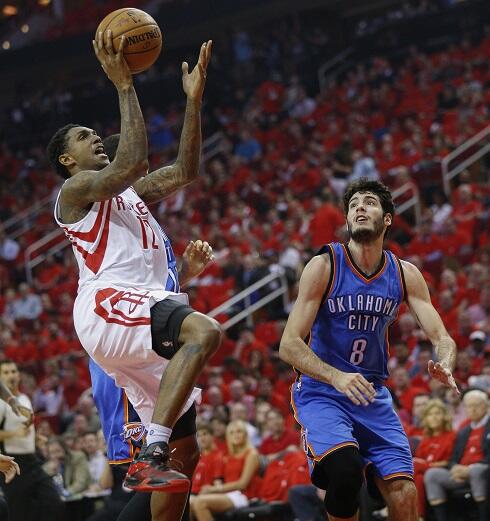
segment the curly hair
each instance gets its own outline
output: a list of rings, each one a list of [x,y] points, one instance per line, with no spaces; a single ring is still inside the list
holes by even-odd
[[[387,187],[383,183],[365,178],[361,178],[348,185],[343,197],[344,211],[345,215],[347,215],[350,201],[354,194],[358,192],[362,193],[369,192],[373,193],[379,197],[381,205],[385,214],[391,214],[394,219],[395,209],[391,193]]]
[[[59,162],[59,156],[66,152],[67,142],[67,134],[69,130],[75,127],[82,126],[75,124],[68,124],[57,130],[49,142],[46,149],[47,156],[50,163],[58,175],[59,175],[65,179],[69,179],[70,175],[67,168]]]
[[[452,417],[450,412],[446,405],[442,400],[438,399],[431,399],[426,404],[422,414],[421,421],[421,425],[424,430],[424,434],[430,437],[434,435],[433,431],[427,424],[427,416],[431,410],[435,408],[441,410],[443,413],[443,418],[442,431],[447,432],[452,430]]]

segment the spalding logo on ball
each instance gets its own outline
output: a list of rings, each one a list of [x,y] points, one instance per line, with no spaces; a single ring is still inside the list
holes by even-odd
[[[126,38],[126,44],[123,53],[125,58],[132,73],[135,74],[145,71],[154,63],[160,54],[162,47],[162,34],[155,20],[148,14],[141,10],[132,8],[123,8],[112,12],[103,19],[96,30],[96,36],[100,31],[104,32],[109,29],[112,31],[112,36],[113,46],[116,51],[119,48],[120,40],[124,34]]]

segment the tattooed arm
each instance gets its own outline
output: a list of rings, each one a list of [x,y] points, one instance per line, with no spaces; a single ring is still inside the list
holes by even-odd
[[[188,70],[188,65],[185,61],[182,66],[183,76],[183,87],[187,97],[187,101],[183,127],[179,147],[178,156],[175,163],[169,166],[163,167],[152,172],[145,177],[138,180],[133,186],[140,197],[147,203],[156,202],[170,195],[179,189],[191,183],[198,176],[201,152],[201,124],[200,109],[206,77],[206,71],[211,55],[212,42],[208,41],[201,46],[198,63],[189,75]]]
[[[124,36],[116,54],[112,47],[111,31],[107,31],[103,36],[101,32],[93,43],[94,49],[103,69],[118,91],[121,121],[120,143],[113,161],[100,171],[83,171],[70,178],[63,186],[61,194],[62,216],[64,208],[85,208],[90,202],[106,200],[122,192],[136,180],[147,172],[148,164],[147,158],[148,152],[146,130],[144,120],[133,85],[131,73],[124,58],[122,53],[125,42]],[[80,139],[86,139],[82,134]]]

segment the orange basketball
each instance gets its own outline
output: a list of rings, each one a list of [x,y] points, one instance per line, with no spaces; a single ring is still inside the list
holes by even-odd
[[[113,11],[102,20],[97,29],[96,34],[96,38],[99,32],[104,32],[109,29],[112,30],[113,46],[116,51],[119,47],[121,38],[124,34],[126,38],[126,44],[124,50],[124,56],[132,73],[136,74],[146,70],[154,63],[160,54],[162,47],[162,34],[155,20],[149,15],[142,10],[131,8],[124,8]]]

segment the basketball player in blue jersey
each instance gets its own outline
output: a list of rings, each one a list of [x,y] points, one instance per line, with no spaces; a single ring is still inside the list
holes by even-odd
[[[307,264],[301,277],[298,297],[290,315],[280,345],[280,357],[296,369],[298,376],[292,387],[292,401],[295,417],[301,426],[305,450],[309,458],[312,481],[318,487],[326,490],[325,505],[331,521],[358,519],[359,497],[365,464],[372,463],[375,482],[386,502],[392,521],[417,521],[416,494],[410,448],[398,417],[393,409],[391,396],[384,383],[388,376],[387,362],[389,355],[388,328],[396,318],[400,304],[405,300],[425,333],[434,346],[438,361],[429,361],[429,374],[449,387],[457,388],[451,372],[455,363],[456,347],[431,302],[426,282],[417,268],[383,249],[383,239],[394,219],[394,207],[390,191],[379,182],[360,179],[348,187],[344,197],[344,208],[349,236],[348,244],[328,244]]]

